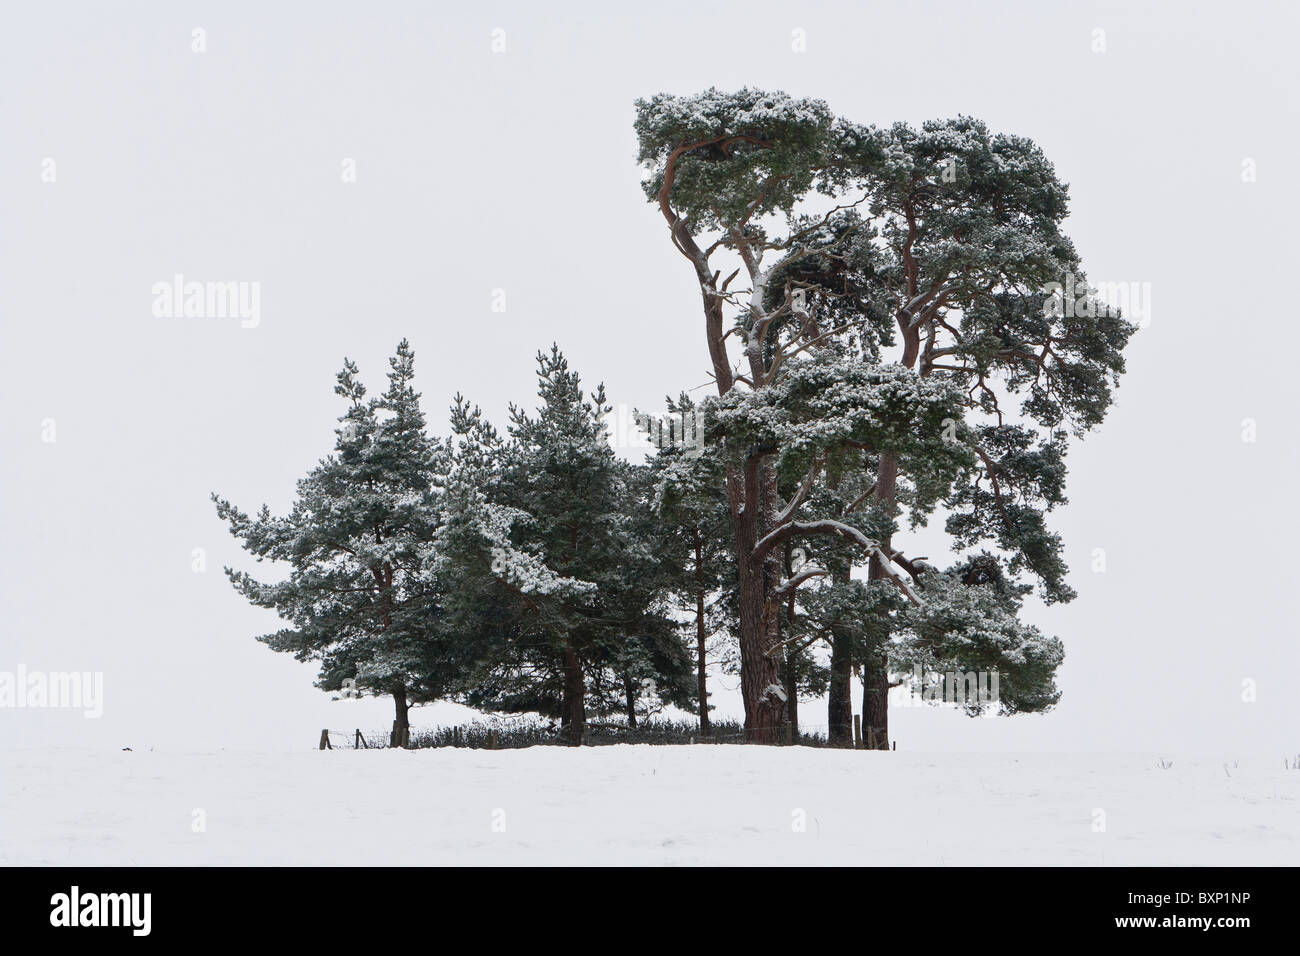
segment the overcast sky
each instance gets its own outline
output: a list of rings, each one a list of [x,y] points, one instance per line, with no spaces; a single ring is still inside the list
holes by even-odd
[[[1030,610],[1031,620],[1066,643],[1062,702],[1052,715],[974,721],[949,712],[894,709],[891,733],[905,749],[1247,751],[1293,755],[1300,746],[1300,664],[1296,619],[1297,324],[1287,290],[1297,270],[1297,16],[1292,4],[647,3],[643,4],[298,3],[164,3],[7,5],[0,35],[0,409],[0,670],[103,672],[103,717],[58,710],[0,710],[0,746],[311,747],[321,728],[382,730],[392,719],[390,701],[334,702],[311,686],[315,670],[255,642],[277,619],[242,602],[221,573],[222,564],[251,567],[207,500],[214,489],[244,507],[286,508],[299,477],[329,450],[339,405],[332,379],[346,355],[379,387],[395,342],[409,336],[431,426],[446,431],[445,407],[459,389],[504,425],[506,403],[533,400],[533,353],[556,340],[591,385],[604,379],[612,402],[644,408],[708,378],[693,276],[640,191],[632,123],[635,97],[751,85],[824,98],[838,114],[876,125],[968,114],[1039,143],[1072,191],[1071,234],[1093,281],[1150,283],[1150,321],[1128,348],[1129,370],[1107,422],[1070,454],[1069,506],[1056,515],[1079,598],[1071,605]],[[260,284],[259,321],[155,316],[153,286],[176,276]],[[721,712],[740,713],[735,677],[714,683]],[[822,701],[802,707],[806,724],[826,724]],[[417,727],[440,714],[414,711]]]

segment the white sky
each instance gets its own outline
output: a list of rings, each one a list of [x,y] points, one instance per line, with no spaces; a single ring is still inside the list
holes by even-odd
[[[155,3],[8,7],[0,37],[0,352],[5,358],[0,424],[0,669],[103,671],[105,715],[0,708],[0,746],[311,747],[321,727],[381,729],[392,719],[389,701],[334,703],[310,685],[315,670],[254,642],[276,619],[246,606],[220,574],[223,563],[249,566],[207,501],[214,489],[245,507],[288,505],[295,481],[329,448],[338,407],[332,379],[346,354],[379,387],[394,343],[409,336],[432,425],[442,431],[451,394],[461,389],[503,425],[508,401],[532,402],[534,351],[557,340],[590,385],[603,378],[614,402],[648,408],[707,377],[693,277],[638,189],[632,100],[656,92],[753,85],[824,98],[838,114],[877,124],[970,114],[1039,142],[1072,189],[1071,233],[1093,280],[1151,282],[1152,320],[1128,349],[1130,368],[1108,422],[1071,454],[1070,506],[1058,515],[1078,600],[1031,616],[1066,643],[1062,704],[1051,716],[972,721],[950,713],[894,710],[892,731],[902,749],[1255,751],[1291,755],[1300,747],[1300,662],[1295,625],[1296,323],[1281,298],[1297,264],[1297,76],[1291,46],[1300,18],[1288,4],[830,4],[669,2],[623,10],[606,4],[360,4]],[[153,317],[151,286],[180,272],[190,279],[260,282],[261,322]],[[824,704],[807,702],[804,721],[825,724]],[[207,573],[191,572],[192,549],[207,549]],[[1258,702],[1242,703],[1242,680],[1257,681]],[[207,52],[191,52],[193,28],[206,30]],[[490,52],[492,29],[505,30],[506,53]],[[341,183],[341,163],[355,159],[357,183]],[[507,312],[490,311],[493,289],[505,289]],[[792,30],[806,30],[807,53],[792,52]],[[1090,571],[1095,548],[1106,550],[1106,573]],[[723,712],[739,713],[736,695],[719,692]],[[1241,441],[1245,418],[1257,422],[1257,442]],[[1242,182],[1244,159],[1257,163],[1258,182]],[[1093,53],[1094,29],[1105,29],[1106,52]],[[44,160],[55,160],[56,182],[42,182]],[[55,420],[56,442],[42,442],[44,420]]]

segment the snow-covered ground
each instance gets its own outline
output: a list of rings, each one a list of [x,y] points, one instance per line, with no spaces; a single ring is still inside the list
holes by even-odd
[[[584,749],[365,751],[271,753],[53,750],[0,752],[0,864],[411,864],[824,864],[979,865],[1292,864],[1300,860],[1300,774],[1277,759],[1159,755],[929,754],[719,746],[673,747],[615,746]]]

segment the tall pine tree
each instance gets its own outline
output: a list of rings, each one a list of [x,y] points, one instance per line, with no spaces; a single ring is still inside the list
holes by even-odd
[[[1069,600],[1059,539],[1046,525],[1047,512],[1062,501],[1065,439],[1096,426],[1106,413],[1132,327],[1089,293],[1076,250],[1061,229],[1068,193],[1039,148],[1023,137],[995,134],[969,117],[879,130],[835,118],[824,102],[747,88],[731,94],[712,89],[696,96],[659,95],[635,104],[645,189],[698,282],[709,360],[718,393],[719,438],[728,463],[725,482],[737,565],[741,683],[750,740],[775,742],[791,691],[781,673],[781,604],[792,627],[800,589],[816,590],[827,577],[839,591],[830,609],[832,734],[844,735],[850,664],[864,668],[864,722],[878,746],[888,746],[887,701],[892,669],[916,630],[898,602],[925,605],[924,590],[946,587],[896,545],[901,519],[916,527],[943,505],[952,511],[946,526],[957,550],[994,546],[1007,576],[1036,578],[1046,601]],[[1018,708],[1055,699],[1049,676],[1061,654],[1053,641],[1009,625],[989,647],[1002,647],[1016,676]],[[795,570],[782,560],[791,545],[831,553],[831,563]],[[984,600],[984,623],[1006,622],[1004,601]],[[855,587],[849,572],[865,562],[870,585]],[[845,484],[865,489],[835,501]],[[967,602],[984,592],[956,593]]]

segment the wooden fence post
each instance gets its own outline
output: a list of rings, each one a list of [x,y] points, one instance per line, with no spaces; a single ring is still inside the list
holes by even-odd
[[[788,720],[784,722],[784,728],[785,746],[792,746],[792,723]]]
[[[332,749],[329,739],[329,733],[328,729],[323,729],[321,733],[319,748],[321,750]]]
[[[855,714],[853,718],[854,734],[854,749],[862,749],[862,738],[861,715]]]

